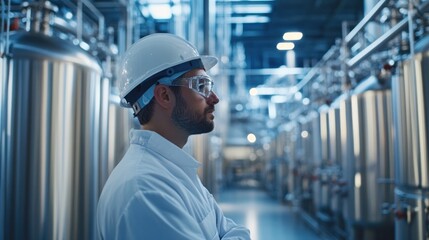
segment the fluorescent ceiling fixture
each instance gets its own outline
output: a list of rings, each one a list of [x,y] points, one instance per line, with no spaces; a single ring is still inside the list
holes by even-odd
[[[249,16],[237,17],[231,17],[229,20],[230,23],[265,23],[269,22],[270,18],[265,16],[251,15],[247,15]]]
[[[219,3],[226,2],[241,2],[239,3],[248,2],[273,2],[276,0],[245,0],[247,1],[239,0],[219,0],[216,2],[221,2]]]
[[[270,13],[272,9],[270,5],[266,4],[256,4],[254,5],[235,5],[232,7],[233,11],[233,13],[240,14],[263,14]]]
[[[279,50],[290,50],[294,49],[295,45],[294,43],[290,42],[280,42],[282,43],[278,43],[276,47]]]
[[[258,87],[256,88],[251,88],[249,92],[251,96],[262,95],[289,95],[293,93],[294,88],[287,87],[283,88],[267,87]]]
[[[289,41],[299,40],[302,39],[303,35],[301,32],[286,32],[285,34],[284,32],[283,38],[284,40]]]
[[[151,16],[155,19],[170,19],[172,16],[171,8],[169,4],[151,4],[148,6]]]
[[[251,96],[255,96],[259,94],[257,94],[258,92],[256,88],[252,88],[249,90],[249,93]]]
[[[271,97],[271,102],[277,104],[284,103],[288,101],[290,97],[285,95],[275,95]]]
[[[270,119],[275,119],[277,116],[277,112],[276,108],[275,103],[271,102],[268,105],[268,114]]]
[[[146,0],[148,4],[169,4],[170,2],[170,0]],[[141,1],[140,1],[141,3],[143,2]]]

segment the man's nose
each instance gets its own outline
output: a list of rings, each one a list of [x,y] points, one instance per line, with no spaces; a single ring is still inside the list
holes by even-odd
[[[209,103],[216,104],[219,102],[219,98],[218,97],[213,90],[212,92],[211,90],[210,94],[207,99]]]

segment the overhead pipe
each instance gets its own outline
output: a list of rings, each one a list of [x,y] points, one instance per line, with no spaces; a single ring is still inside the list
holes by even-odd
[[[98,40],[103,40],[104,38],[105,24],[105,20],[103,15],[90,1],[86,0],[82,0],[82,3],[87,6],[90,11],[98,18],[98,27],[99,25],[98,34]]]
[[[414,12],[422,12],[426,10],[429,6],[429,1],[426,1],[419,6],[417,11],[410,12],[408,17],[402,20],[381,36],[375,41],[368,46],[347,62],[347,65],[351,68],[355,67],[359,63],[364,60],[376,51],[387,44],[391,40],[394,38],[409,26],[409,21],[413,22],[412,21],[414,17]]]
[[[7,10],[5,11],[4,7],[5,7],[4,1],[2,0],[1,3],[2,9],[1,7],[2,15],[1,25],[0,36],[0,42],[3,46],[0,45],[2,51],[0,53],[0,57],[3,58],[3,57],[8,55],[9,51],[8,49],[9,43],[10,28],[9,30],[10,23],[10,19],[9,15],[11,11],[11,0],[8,0],[7,6]],[[4,33],[4,27],[2,26],[6,26],[6,33]],[[5,17],[6,19],[6,25],[5,24]]]
[[[54,23],[54,27],[70,33],[75,34],[78,39],[81,40],[85,37],[89,37],[83,35],[82,27],[83,21],[82,19],[83,15],[82,9],[83,5],[87,6],[91,13],[97,18],[98,24],[98,33],[97,40],[104,40],[105,32],[104,34],[105,28],[105,19],[101,12],[90,2],[87,0],[81,0],[75,3],[70,0],[62,0],[60,1],[68,7],[73,9],[76,8],[76,22],[77,28],[70,26],[66,26],[56,21]]]
[[[77,37],[80,41],[82,40],[83,24],[83,7],[84,5],[95,15],[98,20],[98,40],[104,40],[105,22],[104,16],[101,13],[90,1],[86,0],[78,0],[77,3],[77,11],[76,15],[77,21],[77,27],[76,31]]]
[[[378,2],[369,12],[347,36],[344,39],[347,45],[348,44],[349,44],[354,37],[356,37],[357,34],[364,29],[364,27],[374,19],[382,10],[389,2],[389,0],[382,0]]]
[[[346,62],[350,69],[351,68],[355,67],[357,64],[364,60],[377,50],[384,46],[391,40],[397,36],[399,34],[405,29],[406,29],[408,23],[408,19],[402,19],[398,24],[393,27],[388,31],[381,36],[367,47],[361,51],[355,56]]]
[[[305,76],[300,82],[296,84],[293,88],[294,91],[297,92],[300,90],[310,81],[317,75],[319,68],[327,62],[327,61],[332,59],[339,51],[339,47],[336,45],[334,45],[326,52],[322,58],[322,60],[317,63]]]

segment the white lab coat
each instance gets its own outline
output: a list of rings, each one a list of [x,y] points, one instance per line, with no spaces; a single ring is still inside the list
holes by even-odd
[[[154,132],[143,130],[131,130],[130,135],[130,147],[122,160],[112,172],[104,187],[99,200],[97,212],[97,220],[98,234],[101,239],[154,239],[161,240],[166,239],[179,240],[183,239],[190,240],[209,239],[250,239],[249,230],[236,224],[230,219],[226,218],[212,196],[202,184],[196,173],[200,163],[184,151]]]

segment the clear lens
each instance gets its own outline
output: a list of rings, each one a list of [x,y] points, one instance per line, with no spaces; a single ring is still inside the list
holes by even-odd
[[[209,97],[213,89],[213,82],[210,78],[209,76],[201,75],[191,77],[187,78],[182,78],[175,81],[177,83],[174,83],[170,86],[184,86],[189,88],[195,91],[201,95],[206,98]]]

